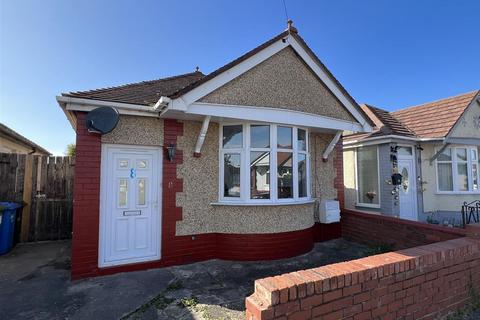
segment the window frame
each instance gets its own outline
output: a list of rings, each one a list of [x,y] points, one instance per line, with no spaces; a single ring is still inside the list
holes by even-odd
[[[476,146],[460,145],[446,147],[450,149],[451,153],[452,161],[439,161],[437,156],[435,162],[436,194],[480,194],[480,189],[474,190],[473,187],[473,174],[472,169],[473,167],[472,152],[473,149],[477,156],[477,181],[480,181],[480,170],[478,170],[480,165],[478,147]],[[450,163],[452,167],[452,174],[453,190],[449,191],[443,191],[439,189],[439,163]],[[458,171],[458,164],[464,164],[467,163],[468,190],[460,190]],[[467,155],[467,161],[461,161],[457,160],[457,153],[456,149],[466,149]],[[440,151],[441,147],[434,147],[435,154]]]
[[[309,130],[304,127],[292,125],[257,122],[226,122],[219,125],[219,169],[218,200],[220,204],[275,205],[302,203],[311,201],[311,183],[309,141]],[[251,199],[250,194],[250,160],[251,152],[261,151],[270,152],[270,199]],[[224,154],[234,153],[239,154],[241,158],[240,175],[240,197],[224,197]],[[278,199],[278,179],[277,152],[292,152],[293,180],[293,198]],[[223,127],[232,125],[242,125],[243,141],[242,148],[223,149]],[[270,127],[270,148],[251,148],[251,125],[265,125]],[[306,154],[307,186],[307,197],[299,197],[298,154]],[[292,149],[277,148],[277,126],[292,128]],[[298,129],[305,130],[306,142],[306,151],[298,150]]]
[[[366,145],[368,146],[364,146],[355,148],[355,161],[354,165],[355,175],[356,197],[356,206],[363,207],[373,208],[377,208],[380,209],[381,207],[381,203],[380,172],[380,161],[379,156],[380,154],[378,145]],[[358,149],[360,148],[364,148],[367,147],[374,147],[376,148],[377,158],[377,174],[378,180],[377,178],[378,195],[379,203],[377,204],[368,203],[364,203],[360,202],[359,191],[359,187],[358,183],[359,179],[358,174],[359,174],[358,167]]]

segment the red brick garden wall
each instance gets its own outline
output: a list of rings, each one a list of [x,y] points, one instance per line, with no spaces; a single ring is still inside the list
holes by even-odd
[[[395,249],[403,249],[457,238],[465,236],[465,231],[462,229],[445,227],[418,222],[410,221],[388,216],[370,214],[343,209],[341,222],[342,226],[342,237],[346,239],[370,245],[377,245],[386,244],[390,245]]]
[[[403,250],[291,273],[255,281],[255,293],[246,299],[247,320],[294,319],[432,319],[447,314],[466,305],[480,288],[480,240],[465,237]]]

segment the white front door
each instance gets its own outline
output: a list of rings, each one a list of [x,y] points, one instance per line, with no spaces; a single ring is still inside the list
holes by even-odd
[[[160,153],[157,148],[110,145],[104,145],[102,151],[101,196],[100,248],[99,261],[99,266],[108,266],[155,260],[160,259],[161,181],[160,176],[161,160]]]
[[[414,160],[413,157],[409,159],[398,159],[398,170],[402,177],[402,183],[399,187],[400,218],[404,219],[413,220],[417,221],[417,212],[416,199],[417,193],[414,164]]]

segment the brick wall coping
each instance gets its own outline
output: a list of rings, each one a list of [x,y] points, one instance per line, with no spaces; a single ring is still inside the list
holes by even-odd
[[[413,286],[419,286],[428,279],[428,273],[448,275],[459,270],[466,270],[470,260],[479,265],[480,249],[480,240],[465,237],[402,250],[324,266],[256,280],[254,294],[246,298],[247,320],[288,319],[308,319],[313,318],[322,313],[331,315],[333,320],[344,317],[347,311],[357,315],[362,313],[362,301],[370,300],[375,306],[371,308],[379,309],[382,305],[383,296],[392,296],[390,286],[399,286],[399,290],[406,290]],[[372,291],[384,289],[384,293],[375,298]],[[396,302],[394,292],[391,303]],[[373,316],[373,311],[368,311],[369,317]],[[356,304],[360,304],[359,310],[355,310]],[[454,292],[446,292],[448,296]],[[326,315],[321,319],[328,319]],[[466,266],[461,264],[465,262]]]
[[[402,219],[395,217],[377,214],[372,214],[351,210],[347,209],[343,209],[341,214],[348,214],[374,220],[382,220],[387,222],[400,223],[404,225],[409,225],[422,228],[460,236],[465,236],[466,232],[464,229],[454,228],[436,225],[430,224],[423,222],[414,221]]]

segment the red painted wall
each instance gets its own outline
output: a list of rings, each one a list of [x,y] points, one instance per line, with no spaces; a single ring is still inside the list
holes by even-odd
[[[77,118],[77,149],[75,174],[73,242],[72,247],[72,279],[174,265],[182,264],[217,258],[229,260],[262,260],[286,258],[302,254],[311,250],[315,241],[321,241],[340,237],[340,224],[317,225],[305,230],[272,234],[201,234],[193,236],[175,236],[176,222],[182,220],[182,207],[176,207],[175,194],[183,191],[183,181],[177,178],[177,165],[182,163],[184,153],[180,150],[176,150],[175,158],[171,163],[164,155],[163,164],[162,227],[162,237],[161,260],[150,262],[104,268],[98,268],[99,211],[100,181],[101,140],[99,135],[88,133],[85,127],[85,113],[78,113]],[[183,135],[183,124],[171,119],[164,119],[164,142],[166,146],[177,143],[177,137]],[[339,191],[343,189],[342,151],[337,146],[334,166],[337,170],[335,185]],[[338,194],[343,204],[343,191]]]
[[[85,113],[77,113],[77,120],[76,152],[75,167],[73,218],[72,251],[71,257],[72,261],[72,267],[71,272],[73,278],[79,278],[93,275],[97,272],[98,258],[99,212],[101,143],[101,139],[99,135],[88,133],[85,124]]]

